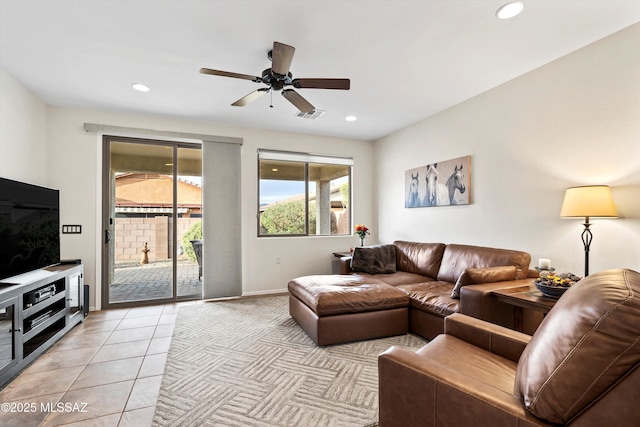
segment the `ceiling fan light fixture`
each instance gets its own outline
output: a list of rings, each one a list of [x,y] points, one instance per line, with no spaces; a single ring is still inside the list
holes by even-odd
[[[146,92],[150,91],[150,87],[144,84],[140,83],[134,83],[131,85],[134,90],[141,92]]]
[[[496,17],[503,20],[512,18],[516,16],[521,13],[524,8],[524,1],[514,1],[505,4],[499,8],[496,12]]]

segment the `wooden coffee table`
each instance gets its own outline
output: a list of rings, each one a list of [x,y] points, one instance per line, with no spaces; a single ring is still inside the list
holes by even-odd
[[[501,302],[514,306],[514,329],[521,332],[524,330],[524,323],[523,308],[540,312],[546,315],[556,303],[557,299],[550,298],[545,296],[536,288],[534,284],[517,287],[501,289],[492,291],[492,294]]]

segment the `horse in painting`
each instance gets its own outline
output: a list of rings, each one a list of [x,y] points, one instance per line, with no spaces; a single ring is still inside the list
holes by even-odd
[[[451,176],[447,179],[446,185],[449,195],[449,204],[456,204],[455,199],[455,192],[456,188],[461,194],[464,194],[466,190],[465,181],[465,176],[462,170],[464,166],[461,164],[459,168],[456,164],[454,171]]]
[[[438,194],[439,190],[440,192],[438,178],[439,180],[439,173],[437,169],[437,163],[427,165],[426,176],[425,175],[426,187],[426,193],[423,200],[423,206],[438,206],[441,198]]]
[[[409,185],[409,193],[406,202],[406,207],[411,208],[418,207],[420,206],[419,189],[419,182],[418,178],[420,173],[416,173],[415,175],[411,174],[411,181]]]

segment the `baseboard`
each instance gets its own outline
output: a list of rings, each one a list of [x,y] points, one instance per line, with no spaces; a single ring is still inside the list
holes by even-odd
[[[205,302],[213,302],[234,300],[247,299],[264,297],[273,296],[284,296],[289,295],[288,291],[280,290],[271,290],[269,291],[252,292],[244,293],[239,296],[222,297],[206,299],[202,300]]]
[[[276,289],[274,290],[261,291],[243,292],[242,295],[243,297],[248,296],[262,296],[269,295],[273,296],[278,295],[288,295],[288,290],[286,289]]]

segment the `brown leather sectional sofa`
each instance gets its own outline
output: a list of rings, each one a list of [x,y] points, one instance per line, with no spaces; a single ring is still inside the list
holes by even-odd
[[[537,272],[529,269],[531,257],[527,252],[466,245],[397,241],[390,245],[355,249],[353,259],[346,257],[341,260],[341,275],[319,275],[300,277],[290,281],[288,287],[290,293],[289,304],[290,314],[318,345],[324,345],[403,334],[410,331],[429,339],[444,332],[444,317],[459,312],[490,321],[497,319],[507,322],[514,317],[510,307],[498,304],[491,295],[491,289],[521,286],[537,276]],[[465,293],[459,300],[451,294],[476,284],[484,284],[481,292],[473,293],[465,302]]]
[[[638,426],[640,418],[640,273],[627,269],[603,271],[582,279],[561,297],[532,336],[527,335],[460,314],[451,315],[445,319],[445,332],[415,352],[399,347],[392,347],[379,356],[379,425],[383,427],[402,426],[467,426],[482,427],[505,426]]]

